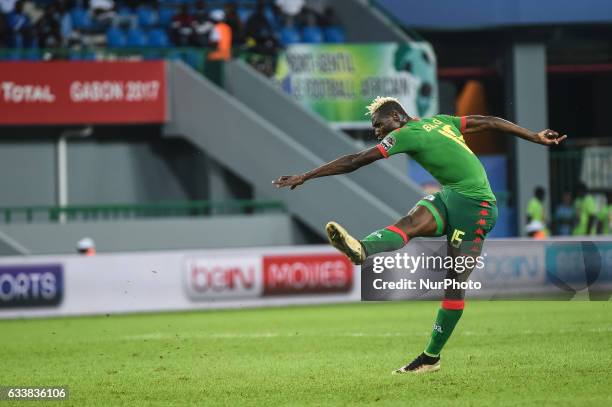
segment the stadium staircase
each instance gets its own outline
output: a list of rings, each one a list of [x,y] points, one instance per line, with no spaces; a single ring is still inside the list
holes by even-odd
[[[225,79],[227,91],[214,84],[179,60],[168,63],[168,74],[170,86],[170,105],[172,120],[165,128],[165,135],[186,137],[217,161],[252,185],[257,199],[281,200],[293,216],[323,236],[325,223],[331,219],[347,224],[356,235],[363,235],[383,226],[394,223],[422,193],[420,189],[386,163],[377,163],[370,168],[361,170],[347,176],[331,177],[313,181],[293,191],[276,189],[270,182],[280,175],[300,173],[344,154],[356,152],[357,148],[347,135],[331,129],[327,124],[292,100],[244,63],[235,60],[226,66]]]

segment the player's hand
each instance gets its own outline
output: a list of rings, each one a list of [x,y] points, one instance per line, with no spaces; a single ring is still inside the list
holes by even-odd
[[[535,142],[540,144],[547,145],[557,145],[561,142],[567,138],[567,135],[560,136],[556,131],[547,129],[537,133]]]
[[[290,176],[282,176],[271,182],[278,188],[288,187],[292,190],[301,185],[306,181],[304,175],[292,175]]]

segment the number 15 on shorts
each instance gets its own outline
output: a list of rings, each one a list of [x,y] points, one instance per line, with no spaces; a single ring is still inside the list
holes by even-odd
[[[454,248],[458,248],[461,246],[462,242],[462,238],[465,234],[466,233],[460,230],[456,229],[453,232],[451,239],[451,244]]]

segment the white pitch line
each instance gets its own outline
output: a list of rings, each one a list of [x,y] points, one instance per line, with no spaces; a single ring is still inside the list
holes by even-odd
[[[265,332],[243,333],[216,333],[176,334],[156,332],[144,334],[123,336],[121,339],[129,341],[183,339],[256,339],[310,337],[342,337],[365,338],[384,338],[391,337],[396,338],[420,336],[429,336],[430,332],[397,332],[375,333],[353,332],[327,333],[287,333]],[[573,329],[564,329],[555,331],[561,334],[565,333],[586,332],[599,333],[612,332],[612,326],[607,327],[603,327],[584,329],[577,328]],[[456,336],[491,336],[492,332],[464,331],[459,331]],[[539,332],[532,330],[524,330],[522,331],[515,331],[514,334],[525,335],[532,335]],[[551,333],[551,331],[542,331],[538,333]]]

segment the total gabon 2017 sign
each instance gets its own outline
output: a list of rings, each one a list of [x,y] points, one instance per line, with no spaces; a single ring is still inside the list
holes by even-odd
[[[0,124],[17,125],[94,124],[164,123],[167,119],[166,101],[165,65],[163,61],[72,62],[8,62],[0,63]]]
[[[316,112],[330,122],[343,127],[369,127],[369,118],[364,115],[366,106],[377,96],[389,96],[398,98],[411,116],[419,117],[430,116],[438,113],[438,97],[435,54],[430,44],[425,42],[411,42],[409,43],[337,44],[322,44],[318,45],[298,44],[289,46],[279,57],[275,78],[285,92],[289,93],[300,103]]]

